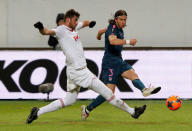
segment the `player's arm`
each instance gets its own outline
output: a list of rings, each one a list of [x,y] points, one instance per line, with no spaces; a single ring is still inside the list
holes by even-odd
[[[96,38],[99,40],[101,40],[101,36],[106,32],[107,28],[104,28],[99,30]]]
[[[89,28],[93,28],[96,24],[96,21],[90,21],[86,20],[82,22],[79,22],[76,28],[76,30],[79,30],[85,27],[89,26]]]
[[[83,20],[83,24],[82,28],[89,26],[89,28],[93,28],[96,24],[96,21],[91,21],[85,20],[84,22]]]
[[[123,45],[128,44],[134,46],[136,44],[137,40],[135,39],[125,40],[127,39],[118,39],[117,36],[112,34],[112,36],[111,34],[108,38],[111,45]]]
[[[53,30],[49,30],[43,26],[44,25],[40,22],[38,22],[34,24],[34,27],[40,30],[38,31],[43,35],[54,35],[57,33]]]

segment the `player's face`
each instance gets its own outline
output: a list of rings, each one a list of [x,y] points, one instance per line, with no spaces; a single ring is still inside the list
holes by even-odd
[[[127,16],[123,15],[124,16],[118,16],[115,20],[116,23],[119,29],[120,27],[121,29],[125,27],[126,25]]]
[[[76,27],[78,23],[78,17],[76,16],[72,17],[70,20],[70,24],[69,25],[71,29],[72,27],[73,31]]]

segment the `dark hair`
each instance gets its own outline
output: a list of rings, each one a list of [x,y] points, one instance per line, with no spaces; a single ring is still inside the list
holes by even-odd
[[[56,23],[58,27],[58,25],[60,20],[64,20],[64,13],[58,13],[58,14],[56,18]]]
[[[120,10],[116,11],[116,12],[114,16],[114,19],[109,19],[109,24],[115,24],[115,20],[113,20],[119,17],[119,16],[123,16],[123,15],[127,16],[127,14],[125,10]]]
[[[75,16],[79,18],[80,16],[80,14],[76,11],[73,9],[71,9],[66,12],[64,18],[64,22],[66,19],[67,18],[71,18]]]

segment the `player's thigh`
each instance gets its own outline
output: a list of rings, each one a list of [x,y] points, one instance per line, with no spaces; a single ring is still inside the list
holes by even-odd
[[[76,89],[78,90],[79,88],[79,86],[75,84],[72,80],[68,79],[67,80],[67,91],[77,90]]]
[[[62,99],[64,106],[69,106],[76,102],[76,101],[78,94],[78,90],[76,89],[73,90],[68,92],[67,91],[65,97],[63,98]]]
[[[78,70],[74,70],[76,69],[70,70],[69,69],[68,73],[69,78],[72,82],[73,83],[76,85],[80,86],[81,87],[86,88],[90,87],[91,83],[92,83],[92,79],[96,77],[88,68],[84,68],[86,69]],[[73,88],[75,88],[74,86]]]
[[[92,83],[90,87],[88,88],[98,93],[103,96],[106,100],[108,100],[113,96],[113,92],[100,80],[98,78],[94,78],[92,81]]]
[[[135,69],[130,69],[125,71],[120,75],[123,77],[127,79],[132,80],[138,79],[138,76],[134,70]]]

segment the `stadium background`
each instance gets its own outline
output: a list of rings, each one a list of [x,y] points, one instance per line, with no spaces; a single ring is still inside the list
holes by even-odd
[[[113,0],[107,1],[99,0],[53,0],[10,0],[0,0],[0,14],[1,18],[0,25],[0,47],[10,48],[19,47],[24,48],[33,47],[38,48],[47,47],[47,37],[41,36],[39,35],[38,31],[34,29],[33,24],[38,21],[42,21],[46,27],[51,28],[56,26],[55,22],[55,18],[57,13],[66,11],[71,8],[73,8],[80,12],[81,15],[80,20],[96,20],[98,25],[93,29],[85,29],[80,31],[80,36],[84,47],[103,47],[103,40],[101,41],[96,40],[96,34],[99,29],[107,26],[108,19],[112,17],[116,10],[123,9],[127,11],[128,15],[127,27],[125,29],[125,38],[132,38],[134,37],[138,39],[138,43],[135,47],[191,47],[192,37],[192,19],[191,14],[192,10],[191,5],[192,5],[192,1],[188,0],[145,0],[119,0],[121,1]]]
[[[192,116],[191,112],[192,106],[192,37],[192,25],[191,8],[192,0],[0,0],[0,131],[8,131],[57,130],[77,130],[90,131],[94,130],[98,131],[105,130],[114,131],[118,130],[143,131],[192,131]],[[51,28],[56,27],[55,20],[57,13],[64,12],[71,8],[74,8],[81,13],[80,21],[85,20],[97,20],[97,25],[92,29],[84,29],[79,32],[82,42],[86,50],[85,53],[88,59],[89,65],[93,65],[93,70],[97,70],[100,74],[101,58],[103,55],[104,40],[100,41],[96,40],[96,34],[99,29],[107,26],[107,22],[118,9],[123,9],[127,11],[128,15],[127,27],[125,29],[125,39],[137,38],[138,42],[135,47],[127,46],[123,53],[124,58],[131,63],[144,82],[148,84],[152,82],[157,85],[162,85],[162,90],[158,94],[148,98],[144,98],[139,91],[132,87],[131,81],[126,81],[133,91],[132,93],[119,91],[119,86],[116,92],[118,96],[127,99],[126,102],[132,107],[147,104],[147,109],[143,115],[137,120],[131,118],[130,116],[106,103],[103,104],[95,110],[91,114],[87,121],[81,121],[80,114],[80,106],[83,104],[89,104],[91,100],[79,100],[71,107],[44,115],[30,125],[26,125],[25,122],[30,110],[33,106],[42,107],[49,103],[41,100],[46,98],[45,94],[30,92],[25,84],[32,84],[32,88],[43,82],[46,76],[46,68],[35,68],[26,75],[31,64],[44,62],[55,66],[48,66],[58,68],[56,80],[54,84],[56,88],[50,96],[51,99],[64,96],[65,92],[60,81],[65,65],[63,56],[61,51],[53,51],[47,44],[48,37],[40,35],[38,31],[32,26],[36,21],[42,21],[46,27]],[[180,109],[174,112],[169,110],[165,105],[165,99],[170,95],[177,95],[181,96],[183,103]],[[80,94],[80,99],[87,97],[91,99],[98,95],[86,91]],[[15,88],[9,85],[10,81],[7,82],[8,86],[4,83],[10,77],[15,84]],[[23,63],[16,69],[13,65],[18,62]],[[17,88],[20,92],[9,91]],[[8,68],[11,74],[6,74]],[[95,52],[96,56],[92,56]],[[25,81],[19,83],[24,79]]]

